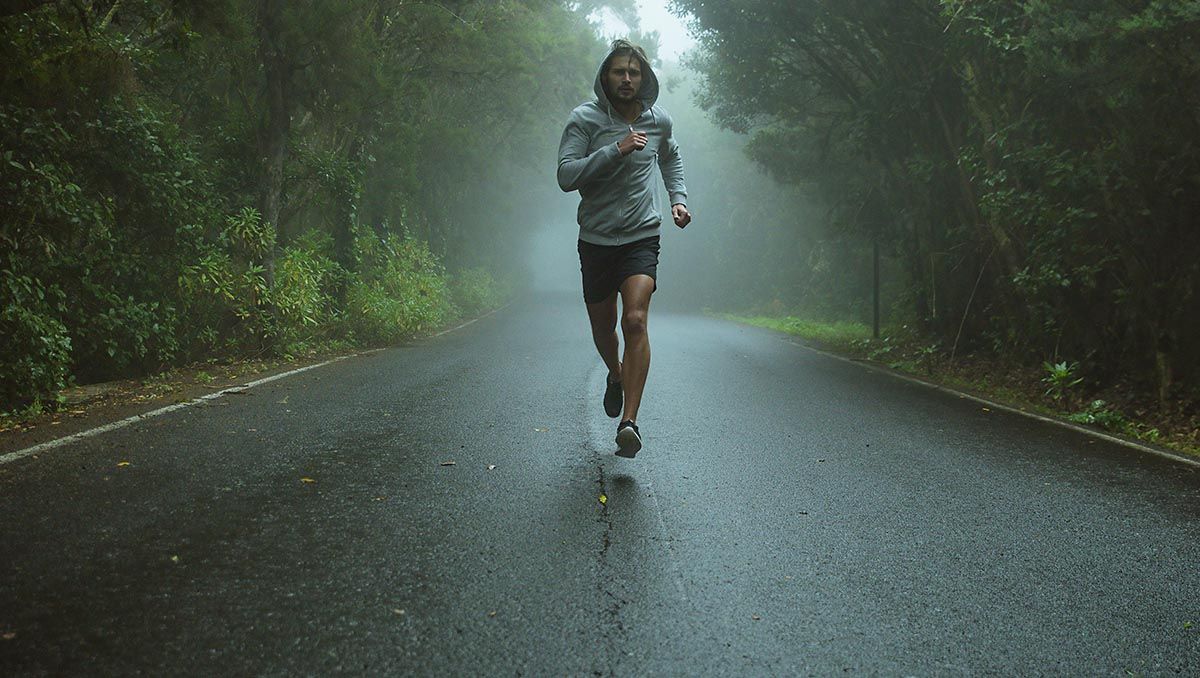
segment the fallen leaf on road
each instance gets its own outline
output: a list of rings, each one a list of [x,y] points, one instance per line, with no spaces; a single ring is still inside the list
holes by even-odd
[[[758,621],[762,619],[761,616],[757,615],[752,615],[751,617],[753,621]]]
[[[276,402],[279,404],[287,404],[288,402],[288,396],[285,396],[284,398]]]
[[[604,494],[600,494],[599,497],[599,502],[602,504],[606,505],[607,501],[607,496]]]
[[[178,555],[172,555],[170,560],[174,563],[179,563],[180,559]]]
[[[534,430],[538,432],[548,432],[549,429],[545,427],[535,427]]]
[[[488,614],[489,617],[494,617],[497,615],[497,611],[490,611]]]
[[[405,614],[405,610],[396,608],[397,609],[393,609],[393,612],[398,615],[403,615]]]
[[[440,462],[440,466],[454,466],[456,465],[456,461],[450,460],[446,460],[448,461],[444,461]]]
[[[491,471],[497,468],[497,466],[493,464],[487,466],[487,470],[490,471]]]
[[[990,412],[991,411],[990,408],[984,407],[983,406],[982,411],[986,412]]]
[[[128,461],[122,461],[117,463],[117,467],[125,467],[130,466],[130,462]]]
[[[306,477],[303,477],[299,480],[303,483],[307,483],[310,484],[316,482],[315,479],[310,478]]]
[[[4,640],[13,640],[16,636],[16,632],[4,632],[6,633],[0,634],[0,638]]]

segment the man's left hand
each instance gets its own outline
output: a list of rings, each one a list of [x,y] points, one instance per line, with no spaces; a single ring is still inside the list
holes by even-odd
[[[686,227],[691,221],[691,215],[686,206],[682,204],[677,204],[672,206],[672,214],[675,224],[681,229]]]

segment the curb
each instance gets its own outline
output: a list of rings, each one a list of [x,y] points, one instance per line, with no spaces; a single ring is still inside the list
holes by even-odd
[[[781,332],[767,328],[759,328],[779,335],[782,341],[818,354],[942,392],[973,401],[993,409],[1004,411],[1064,428],[1144,453],[1155,455],[1196,468],[1200,468],[1200,459],[1172,450],[1151,446],[1141,442],[1089,428],[1061,419],[1035,413],[915,377],[867,360],[849,358],[807,345]],[[737,323],[752,327],[758,326]]]

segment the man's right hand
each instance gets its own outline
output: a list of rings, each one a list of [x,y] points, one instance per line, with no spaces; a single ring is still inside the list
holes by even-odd
[[[622,157],[626,156],[635,151],[644,149],[647,144],[647,135],[642,132],[638,132],[631,129],[630,133],[623,138],[617,145]]]

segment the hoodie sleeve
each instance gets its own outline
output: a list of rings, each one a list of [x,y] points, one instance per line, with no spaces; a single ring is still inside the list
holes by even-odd
[[[678,145],[673,136],[673,120],[663,111],[664,125],[664,136],[658,157],[658,162],[670,200],[670,205],[682,204],[686,205],[687,193],[684,181],[683,164]]]
[[[590,143],[590,136],[578,116],[572,114],[560,140],[557,176],[559,186],[565,192],[575,191],[593,180],[606,169],[617,163],[622,157],[616,143],[609,144],[598,149],[589,155],[587,151]]]

